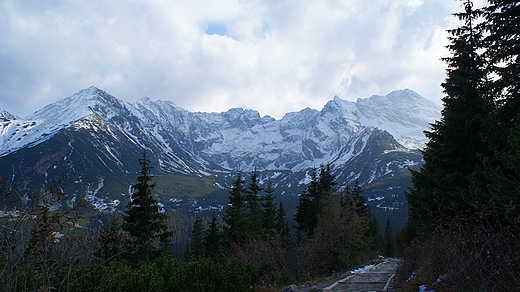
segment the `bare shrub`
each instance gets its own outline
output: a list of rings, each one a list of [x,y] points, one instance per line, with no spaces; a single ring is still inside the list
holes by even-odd
[[[346,270],[369,260],[375,256],[371,250],[370,238],[366,235],[369,227],[369,218],[359,215],[356,211],[355,203],[345,193],[339,192],[330,192],[321,200],[322,204],[322,212],[319,214],[317,226],[312,236],[302,235],[302,239],[298,245],[295,253],[297,257],[297,274],[299,279],[305,279],[313,276],[322,275],[326,275],[335,272]]]
[[[466,221],[452,224],[448,226],[439,226],[431,236],[422,238],[421,242],[416,242],[406,250],[402,261],[399,267],[396,279],[402,291],[417,291],[418,285],[425,284],[428,288],[437,291],[520,291],[520,248],[517,236],[511,233],[507,233],[495,222],[484,221],[480,222]]]
[[[42,188],[37,194],[29,194],[25,191],[23,186],[13,187],[5,180],[0,181],[0,197],[3,209],[0,218],[0,286],[4,286],[6,291],[44,289],[57,289],[57,285],[68,285],[68,279],[71,273],[71,263],[86,260],[93,250],[88,245],[92,242],[89,233],[85,232],[79,224],[80,211],[84,203],[73,198],[67,201],[61,187],[67,181],[67,177],[62,177],[49,183],[48,188]]]
[[[273,232],[262,236],[248,237],[242,244],[234,244],[229,250],[225,252],[222,258],[228,262],[236,260],[244,264],[251,264],[257,269],[262,271],[264,275],[263,282],[275,285],[282,284],[282,285],[290,280],[290,275],[289,271],[291,265],[285,236],[281,232],[277,232],[273,230]]]

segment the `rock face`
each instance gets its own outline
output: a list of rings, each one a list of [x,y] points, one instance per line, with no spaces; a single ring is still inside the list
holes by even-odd
[[[170,198],[175,192],[184,192],[187,187],[171,181],[174,176],[177,180],[196,179],[204,188],[193,187],[201,196],[227,187],[230,176],[239,169],[247,173],[255,168],[260,171],[262,180],[270,179],[282,194],[296,195],[309,180],[309,169],[330,163],[340,187],[358,180],[364,187],[377,186],[385,190],[403,188],[402,178],[408,176],[408,168],[421,164],[421,156],[418,150],[426,141],[421,131],[428,130],[428,125],[440,116],[440,108],[410,90],[395,91],[385,96],[375,96],[352,103],[336,97],[325,105],[321,111],[307,108],[297,112],[287,113],[280,121],[268,116],[261,117],[257,111],[236,108],[220,113],[189,112],[170,102],[154,101],[144,98],[134,103],[127,103],[95,87],[91,87],[45,107],[24,119],[0,110],[0,161],[5,167],[0,172],[0,176],[31,185],[36,189],[49,178],[65,173],[74,179],[75,189],[104,194],[107,198],[126,191],[135,178],[133,172],[138,168],[137,161],[144,148],[161,179],[169,179],[170,191],[162,190]],[[178,191],[171,191],[175,184]]]

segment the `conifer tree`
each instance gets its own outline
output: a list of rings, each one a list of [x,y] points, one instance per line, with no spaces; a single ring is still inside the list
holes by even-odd
[[[262,227],[268,231],[274,229],[276,224],[276,206],[274,202],[274,189],[272,185],[271,181],[268,181],[267,187],[266,187],[262,205],[263,209],[263,222]]]
[[[330,168],[330,164],[326,164],[328,165],[321,165],[320,167],[319,182],[319,186],[321,194],[319,195],[324,195],[325,193],[330,191],[333,190],[333,189],[336,184],[335,179],[331,172]]]
[[[488,179],[484,181],[477,179],[473,179],[473,188],[480,196],[482,208],[487,212],[495,212],[504,224],[510,225],[520,230],[520,192],[518,185],[520,178],[520,144],[519,140],[520,120],[520,1],[490,0],[490,5],[483,10],[486,21],[482,25],[488,34],[484,40],[485,54],[488,59],[490,71],[495,77],[492,84],[492,91],[496,98],[499,106],[487,128],[487,142],[492,148],[491,155],[485,155],[481,157],[484,164],[481,172]]]
[[[278,207],[276,211],[275,222],[275,229],[281,234],[282,238],[285,238],[285,240],[289,240],[289,233],[290,231],[284,207],[283,206],[282,202],[279,202],[279,203]]]
[[[385,225],[384,242],[384,255],[387,256],[394,256],[395,250],[395,245],[392,228],[390,223],[390,219],[388,217]]]
[[[379,223],[375,215],[371,210],[368,204],[366,198],[362,194],[362,189],[360,185],[358,180],[356,180],[353,187],[346,186],[345,190],[343,195],[342,204],[347,204],[352,206],[358,216],[367,220],[367,227],[365,237],[368,243],[374,251],[382,246],[382,240],[381,236],[379,232]]]
[[[151,168],[145,152],[139,161],[141,169],[136,182],[132,187],[132,191],[130,201],[127,205],[127,210],[124,212],[122,228],[129,236],[125,245],[126,251],[129,252],[129,257],[135,259],[143,260],[156,258],[162,252],[169,252],[169,245],[172,232],[168,230],[167,221],[167,215],[160,212],[160,208],[157,201],[153,196],[152,191],[157,184],[152,181]]]
[[[30,238],[25,251],[25,255],[30,262],[41,262],[47,259],[51,253],[51,248],[53,244],[53,235],[52,237],[53,228],[56,224],[53,219],[53,217],[50,213],[50,205],[46,203],[38,204],[38,213],[34,215],[37,219],[36,222],[32,228],[30,234]]]
[[[344,192],[332,191],[325,194],[322,198],[322,210],[318,216],[318,223],[314,231],[314,236],[307,238],[300,243],[300,248],[310,254],[309,260],[314,269],[329,272],[338,270],[354,264],[363,255],[365,255],[372,251],[367,236],[368,222],[366,218],[358,215],[353,204],[345,202]]]
[[[295,220],[298,224],[297,229],[297,234],[300,239],[303,234],[306,234],[311,237],[317,225],[319,215],[321,211],[321,204],[320,200],[334,190],[335,181],[330,169],[330,165],[321,165],[319,174],[318,176],[315,169],[313,169],[311,175],[311,181],[309,185],[300,196],[299,202],[295,216]]]
[[[507,141],[508,147],[499,152],[499,150],[485,162],[485,173],[489,178],[490,183],[487,185],[485,197],[486,200],[483,205],[484,211],[492,211],[494,215],[498,215],[504,226],[508,226],[513,227],[516,232],[520,232],[520,189],[519,185],[520,179],[520,122],[518,122],[503,139]]]
[[[102,260],[106,260],[117,259],[122,255],[123,251],[122,247],[123,241],[123,237],[121,233],[121,224],[119,218],[112,214],[110,217],[106,218],[106,222],[100,227],[99,240],[100,245],[95,255]]]
[[[244,187],[245,182],[240,171],[239,170],[230,190],[229,203],[225,210],[225,214],[222,216],[225,224],[223,227],[223,239],[225,244],[229,246],[231,244],[240,242],[246,239],[249,225],[248,207],[246,204],[246,190]]]
[[[218,223],[218,218],[214,214],[210,223],[205,233],[204,238],[204,245],[207,258],[208,257],[215,261],[217,258],[220,250],[221,244],[221,238],[220,231]]]
[[[497,76],[493,83],[494,91],[498,98],[501,104],[510,104],[506,107],[511,107],[508,111],[509,117],[515,117],[518,113],[520,89],[520,18],[520,2],[513,0],[487,0],[491,4],[484,9],[485,22],[481,26],[489,33],[484,40],[485,54],[489,60],[491,72]]]
[[[471,1],[465,1],[465,12],[453,14],[464,23],[458,28],[450,31],[451,35],[449,48],[453,55],[444,59],[448,63],[447,77],[442,86],[446,95],[443,99],[444,107],[441,114],[441,120],[431,125],[431,131],[425,133],[429,140],[423,153],[424,163],[418,171],[412,171],[412,180],[413,186],[407,196],[409,208],[409,224],[414,224],[419,228],[426,226],[431,226],[440,221],[450,221],[455,211],[472,210],[475,199],[469,192],[470,178],[477,168],[479,163],[478,155],[489,152],[488,147],[482,138],[482,130],[488,122],[489,113],[493,110],[494,106],[492,97],[488,92],[487,72],[485,66],[485,61],[478,51],[481,47],[482,41],[482,32],[475,27],[480,13],[472,9]]]
[[[311,234],[317,224],[317,216],[318,206],[317,202],[319,198],[317,194],[318,190],[319,179],[316,173],[316,169],[313,169],[311,175],[311,181],[309,186],[304,190],[299,199],[299,202],[295,216],[295,220],[297,224],[297,235],[299,239],[305,234]]]
[[[370,207],[368,206],[366,198],[362,195],[362,190],[358,180],[356,180],[353,188],[351,189],[347,186],[346,190],[345,191],[353,201],[354,207],[359,216],[363,216],[366,217],[370,216],[371,212],[370,211]]]
[[[202,257],[206,255],[204,240],[205,231],[204,228],[202,219],[200,216],[196,216],[193,227],[192,232],[191,240],[187,252],[186,251],[187,258],[198,258]]]
[[[263,224],[262,220],[263,216],[262,212],[261,199],[259,193],[262,189],[259,184],[258,173],[255,167],[250,176],[250,183],[248,184],[245,196],[249,220],[248,221],[249,224],[248,229],[251,236],[257,235],[261,233]]]

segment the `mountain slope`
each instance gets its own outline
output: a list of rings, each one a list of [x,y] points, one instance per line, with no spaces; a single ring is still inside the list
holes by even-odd
[[[429,129],[429,124],[440,118],[441,107],[432,103],[411,90],[407,89],[406,90],[394,91],[385,96],[380,96],[374,95],[367,99],[359,99],[356,103],[357,107],[361,113],[360,122],[363,124],[373,126],[386,131],[392,134],[394,138],[407,147],[418,149],[423,148],[426,141],[423,131]]]
[[[10,113],[5,110],[0,108],[0,122],[6,122],[12,120],[19,118],[18,117]]]
[[[270,179],[287,200],[295,200],[308,181],[310,169],[329,162],[341,188],[358,180],[368,191],[366,196],[377,198],[384,192],[385,198],[402,191],[409,179],[408,169],[422,162],[418,149],[426,140],[421,133],[439,116],[440,108],[410,90],[395,91],[385,96],[375,96],[352,103],[336,97],[325,105],[322,110],[307,109],[286,114],[280,121],[267,116],[261,117],[257,111],[237,108],[221,113],[192,113],[170,102],[154,101],[144,98],[134,103],[124,102],[93,86],[45,107],[24,119],[5,113],[0,121],[0,161],[5,167],[0,170],[0,176],[7,177],[14,183],[22,183],[36,190],[50,178],[65,173],[75,181],[69,185],[71,195],[88,197],[91,202],[122,200],[121,194],[126,194],[138,168],[137,161],[145,148],[161,186],[157,191],[163,203],[175,209],[183,199],[186,206],[201,206],[201,202],[194,203],[194,197],[205,196],[207,204],[224,204],[230,180],[238,169],[248,172],[256,168],[261,174],[261,180]]]

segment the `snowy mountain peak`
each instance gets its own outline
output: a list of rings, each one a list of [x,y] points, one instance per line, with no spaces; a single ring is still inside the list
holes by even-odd
[[[68,124],[91,115],[93,110],[101,109],[101,111],[106,111],[106,108],[115,106],[119,106],[120,102],[114,97],[99,88],[92,86],[90,88],[84,89],[73,95],[46,106],[42,109],[37,111],[32,115],[28,116],[27,119],[40,120],[50,120],[55,123],[64,124]],[[60,113],[58,116],[55,114]]]
[[[426,140],[423,133],[440,115],[440,108],[411,90],[394,91],[385,96],[376,96],[351,102],[336,96],[324,106],[321,111],[305,108],[298,112],[287,113],[280,121],[268,116],[261,117],[259,112],[250,109],[234,108],[222,113],[193,113],[179,107],[168,101],[153,101],[148,98],[143,98],[132,104],[121,101],[99,88],[93,86],[47,106],[28,117],[14,122],[3,122],[0,135],[0,157],[24,147],[38,144],[64,129],[91,118],[111,124],[137,143],[146,137],[154,140],[155,145],[162,147],[162,152],[167,153],[173,149],[180,149],[209,161],[219,156],[217,164],[225,168],[232,167],[233,160],[249,157],[251,165],[263,156],[262,152],[267,151],[264,162],[278,164],[281,156],[296,163],[302,157],[299,153],[305,149],[307,159],[319,157],[325,160],[335,153],[345,143],[366,127],[374,127],[388,132],[407,148],[422,148]],[[227,157],[223,158],[221,151],[227,152]]]
[[[0,109],[0,122],[4,122],[17,119],[18,117],[1,108]]]
[[[92,86],[73,95],[48,105],[25,118],[16,120],[11,122],[3,123],[0,129],[0,156],[6,155],[12,152],[27,146],[33,146],[41,143],[51,138],[62,130],[72,126],[77,122],[88,118],[94,115],[107,119],[118,114],[119,109],[124,109],[124,103],[96,87]]]
[[[393,91],[386,95],[386,98],[390,99],[407,100],[425,100],[423,97],[414,91],[409,89],[404,89],[402,90],[397,90]]]
[[[138,99],[135,103],[136,104],[148,105],[149,104],[154,102],[148,97],[146,96],[144,97],[142,97]]]
[[[262,124],[264,122],[260,116],[259,112],[249,109],[237,108],[233,108],[221,114],[228,123],[232,126],[237,126],[243,129],[251,128],[258,124]]]
[[[360,112],[360,122],[363,124],[373,126],[389,132],[400,142],[410,148],[422,148],[427,140],[422,131],[429,129],[429,124],[440,118],[441,107],[421,96],[412,90],[406,89],[391,92],[385,96],[375,95],[365,99],[359,98],[356,103],[357,107]]]

